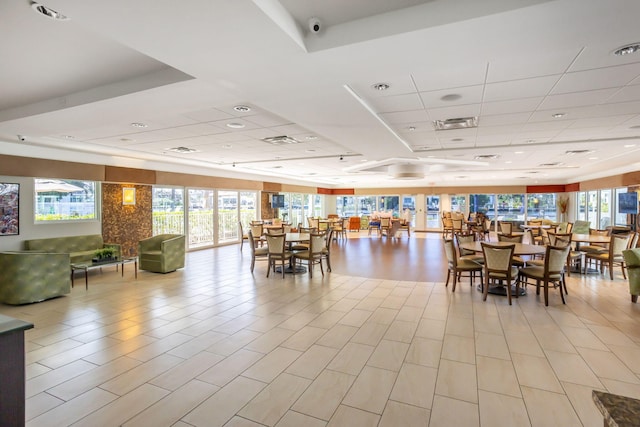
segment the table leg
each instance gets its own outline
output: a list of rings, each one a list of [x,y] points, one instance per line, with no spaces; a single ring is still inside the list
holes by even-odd
[[[85,287],[87,291],[88,289],[88,268],[86,268],[84,269],[85,275]]]

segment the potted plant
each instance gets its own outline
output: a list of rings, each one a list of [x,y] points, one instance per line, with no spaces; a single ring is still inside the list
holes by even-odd
[[[94,254],[94,258],[91,260],[95,263],[98,263],[112,261],[115,259],[116,249],[112,247],[107,247],[96,250]]]

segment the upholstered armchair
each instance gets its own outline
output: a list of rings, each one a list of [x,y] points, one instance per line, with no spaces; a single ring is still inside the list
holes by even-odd
[[[185,236],[177,234],[161,234],[139,241],[138,246],[139,268],[142,270],[161,273],[168,273],[184,267],[185,259]]]
[[[70,269],[70,255],[65,253],[27,252],[0,252],[0,302],[15,305],[37,302],[67,294],[71,292]]]
[[[629,288],[632,302],[636,303],[639,295],[640,295],[640,248],[635,248],[622,251],[628,274]]]

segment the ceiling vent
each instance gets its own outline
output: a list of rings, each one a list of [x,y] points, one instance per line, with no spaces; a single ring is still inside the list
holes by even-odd
[[[477,155],[473,158],[476,160],[492,160],[500,158],[500,156],[495,154],[488,154],[484,155]]]
[[[561,166],[564,164],[561,162],[552,162],[548,163],[543,163],[538,166],[542,167],[556,167]]]
[[[167,149],[167,151],[169,151],[183,154],[187,154],[191,153],[198,152],[198,150],[191,148],[180,146],[178,147],[176,147]]]
[[[444,120],[436,120],[432,122],[436,131],[448,130],[459,129],[474,128],[478,126],[478,118],[476,115],[475,117],[457,118],[448,119]]]
[[[569,155],[574,155],[591,153],[592,152],[591,150],[583,149],[581,150],[568,150],[564,153],[566,154]]]
[[[276,137],[271,137],[263,138],[262,141],[266,142],[273,145],[282,146],[280,145],[297,144],[301,142],[299,141],[294,138],[287,136],[274,136]]]

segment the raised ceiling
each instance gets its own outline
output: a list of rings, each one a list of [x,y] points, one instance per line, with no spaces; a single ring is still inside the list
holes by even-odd
[[[157,2],[152,0],[95,2],[48,0],[44,4],[70,18],[59,22],[37,14],[29,1],[0,2],[3,24],[0,28],[0,149],[6,154],[87,162],[331,187],[376,187],[563,184],[640,169],[640,52],[619,57],[612,52],[623,45],[640,42],[635,17],[640,15],[640,2],[617,0],[521,0],[339,1],[286,0]],[[435,131],[433,121],[478,116],[477,127]],[[309,31],[309,18],[318,18],[320,32]],[[291,143],[264,139],[286,135]],[[379,82],[390,86],[385,91],[373,88]],[[235,106],[250,106],[250,111],[236,111]]]

